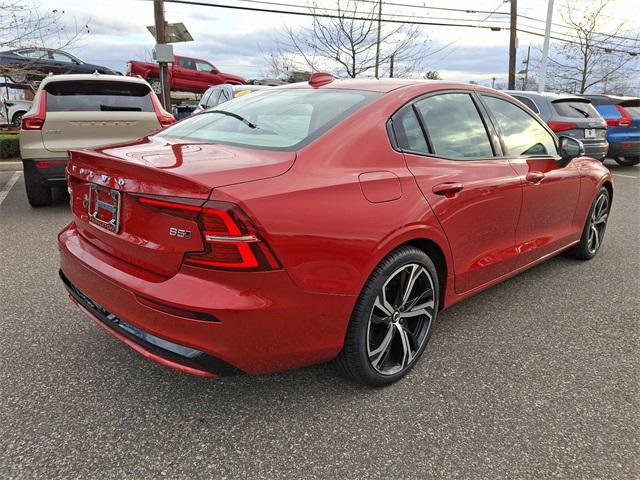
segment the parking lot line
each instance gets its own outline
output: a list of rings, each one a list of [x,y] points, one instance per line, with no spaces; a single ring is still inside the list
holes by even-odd
[[[0,204],[1,206],[3,202],[11,189],[15,184],[23,172],[19,171],[15,171],[14,173],[2,190],[0,192]]]
[[[632,178],[637,179],[638,177],[630,175],[619,174],[617,173],[613,173],[613,175],[617,177]]]

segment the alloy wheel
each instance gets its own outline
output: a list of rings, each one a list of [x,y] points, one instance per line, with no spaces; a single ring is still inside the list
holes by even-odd
[[[377,296],[369,316],[367,331],[367,353],[370,364],[380,375],[394,375],[408,368],[419,353],[426,342],[435,312],[434,284],[430,274],[423,265],[412,263],[403,266],[394,271],[382,286]]]
[[[609,201],[606,194],[601,194],[596,201],[593,208],[590,220],[587,244],[590,253],[595,254],[601,245],[604,235],[608,218],[609,210]]]

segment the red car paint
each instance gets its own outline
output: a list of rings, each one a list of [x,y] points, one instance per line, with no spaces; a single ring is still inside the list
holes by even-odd
[[[327,361],[339,354],[356,299],[375,266],[395,248],[408,242],[425,249],[439,267],[443,309],[554,255],[578,242],[592,200],[602,184],[611,187],[611,175],[600,162],[583,156],[566,163],[555,157],[497,157],[464,162],[395,151],[386,126],[390,117],[407,102],[422,95],[449,90],[490,93],[510,101],[510,97],[484,87],[437,82],[353,81],[323,83],[320,89],[357,89],[382,92],[380,96],[304,147],[295,152],[261,150],[198,142],[182,142],[154,136],[130,144],[71,152],[67,169],[74,219],[59,235],[62,277],[103,309],[155,337],[203,352],[243,372],[256,374]],[[186,216],[180,219],[140,202],[137,195],[188,198],[197,211],[206,201],[229,202],[240,207],[281,268],[259,271],[226,271],[201,268],[187,264],[188,252],[202,250],[204,239],[195,234],[187,239],[168,238],[169,227],[197,233],[200,220]],[[90,182],[122,191],[122,231],[115,234],[88,222],[85,196]],[[135,345],[151,359],[187,372],[208,375],[220,373],[188,365]],[[218,319],[214,322],[175,315],[181,310]],[[313,88],[299,84],[284,88]]]

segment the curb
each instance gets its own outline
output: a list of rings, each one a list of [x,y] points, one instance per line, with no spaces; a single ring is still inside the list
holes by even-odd
[[[0,171],[21,171],[23,170],[23,166],[21,161],[0,161]]]

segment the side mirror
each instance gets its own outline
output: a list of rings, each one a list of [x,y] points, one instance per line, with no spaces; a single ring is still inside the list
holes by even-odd
[[[569,136],[559,136],[559,145],[560,155],[564,161],[569,161],[574,158],[586,155],[585,154],[585,149],[583,144],[581,141]]]

